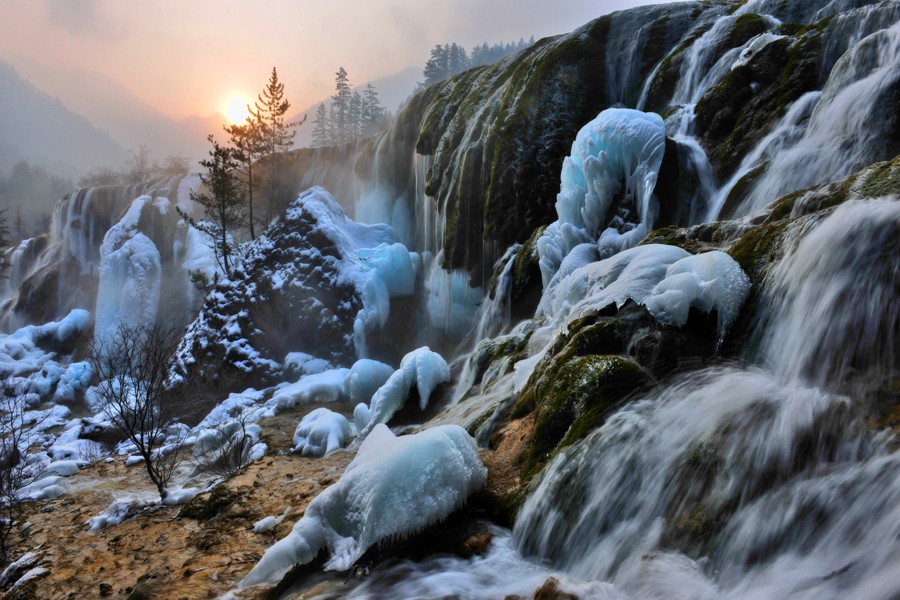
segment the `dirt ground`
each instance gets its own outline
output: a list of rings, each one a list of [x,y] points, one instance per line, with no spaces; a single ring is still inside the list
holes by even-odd
[[[313,498],[339,478],[354,454],[343,450],[324,458],[306,458],[288,453],[293,432],[301,417],[316,406],[284,412],[261,423],[263,440],[270,446],[267,455],[217,487],[213,493],[204,493],[183,507],[153,507],[126,521],[92,534],[85,523],[108,507],[115,498],[144,494],[151,499],[154,491],[140,465],[124,468],[122,456],[112,463],[96,462],[69,479],[73,490],[54,500],[28,503],[26,521],[32,525],[15,542],[15,557],[31,550],[39,555],[37,564],[48,572],[0,596],[6,598],[71,599],[93,598],[176,599],[216,598],[234,589],[270,545],[288,533]],[[267,516],[280,516],[289,505],[293,508],[288,517],[268,533],[254,533],[253,523]],[[255,598],[261,594],[259,589],[238,593],[237,598]]]

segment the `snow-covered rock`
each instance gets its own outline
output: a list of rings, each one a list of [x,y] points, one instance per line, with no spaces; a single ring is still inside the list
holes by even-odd
[[[678,247],[658,244],[649,244],[627,250],[601,261],[588,260],[583,264],[572,264],[569,269],[562,270],[549,282],[538,311],[556,321],[570,321],[612,305],[620,306],[630,299],[645,306],[659,323],[679,326],[685,325],[691,306],[706,312],[717,311],[720,336],[737,315],[750,289],[750,281],[737,262],[724,252],[714,251],[693,255]]]
[[[402,359],[400,367],[377,391],[372,398],[370,409],[370,420],[358,434],[365,438],[378,423],[387,423],[394,414],[401,409],[414,387],[418,391],[420,409],[424,410],[427,406],[431,394],[438,385],[449,380],[451,376],[449,366],[441,356],[425,346],[409,353]]]
[[[315,403],[340,401],[346,397],[345,380],[350,371],[346,369],[334,369],[303,377],[296,382],[279,387],[275,394],[264,405],[275,413],[297,406]]]
[[[397,242],[389,225],[363,225],[348,218],[331,194],[316,186],[299,195],[261,237],[243,247],[245,255],[228,278],[220,279],[179,346],[175,371],[176,379],[214,378],[224,371],[251,383],[273,380],[298,359],[312,369],[302,368],[304,374],[312,374],[321,364],[310,364],[304,356],[313,356],[332,365],[349,364],[366,352],[366,340],[387,322],[391,297],[411,295],[416,281],[416,255]],[[287,356],[288,366],[278,363]]]
[[[355,404],[362,403],[368,404],[377,390],[390,378],[394,371],[390,365],[369,359],[359,359],[351,368],[345,379],[344,383],[351,402]]]
[[[139,498],[120,498],[113,501],[108,508],[103,511],[98,515],[88,520],[86,524],[91,532],[99,531],[109,526],[116,525],[139,513],[152,503]]]
[[[241,584],[246,586],[277,581],[294,565],[309,562],[324,548],[330,556],[325,568],[345,571],[369,548],[380,541],[418,531],[446,517],[483,485],[486,475],[474,441],[463,428],[454,425],[438,426],[413,435],[396,437],[385,425],[374,428],[341,478],[312,501],[289,535],[268,549]]]
[[[323,456],[340,449],[349,443],[352,434],[350,425],[347,418],[326,408],[322,407],[314,410],[303,417],[296,430],[293,437],[293,451],[306,456]]]
[[[658,213],[658,203],[653,194],[665,148],[665,125],[660,115],[629,109],[615,108],[605,110],[578,132],[569,156],[564,160],[561,176],[561,187],[556,204],[558,219],[548,227],[537,243],[543,280],[546,286],[571,250],[580,244],[596,241],[602,257],[636,245],[651,231]]]

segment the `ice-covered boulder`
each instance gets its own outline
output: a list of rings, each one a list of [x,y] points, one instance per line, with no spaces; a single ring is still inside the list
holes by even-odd
[[[288,357],[290,371],[295,359],[313,356],[332,365],[347,365],[366,352],[367,339],[388,321],[391,297],[411,294],[417,274],[414,256],[396,241],[389,225],[363,225],[350,220],[330,194],[318,186],[301,193],[261,236],[244,247],[244,256],[228,278],[222,278],[207,298],[199,316],[189,327],[177,353],[176,376],[185,380],[238,378],[242,385],[273,382],[282,372],[281,360]],[[300,361],[316,370],[320,365]]]
[[[348,418],[323,407],[314,410],[303,417],[296,430],[293,437],[293,451],[306,456],[324,456],[342,448],[349,443],[352,433]]]
[[[345,385],[350,401],[355,404],[362,403],[368,404],[378,389],[390,378],[394,371],[390,365],[370,359],[360,359],[351,368],[345,379]]]
[[[296,382],[279,387],[275,394],[265,404],[266,408],[276,413],[294,407],[313,403],[330,402],[336,402],[342,400],[346,397],[345,380],[350,371],[346,369],[332,369],[323,372],[303,377]]]
[[[558,220],[549,226],[538,242],[541,272],[546,286],[571,250],[579,244],[596,241],[601,255],[608,256],[637,244],[651,231],[658,213],[658,203],[653,195],[665,148],[665,125],[660,115],[629,109],[606,109],[578,132],[569,156],[563,162],[561,185],[556,204]]]
[[[485,483],[486,471],[480,460],[474,440],[459,426],[449,425],[432,428],[413,435],[396,437],[384,424],[374,428],[341,478],[312,501],[289,535],[272,546],[242,582],[243,586],[275,582],[293,566],[311,561],[324,548],[330,556],[325,569],[347,570],[372,546],[380,541],[405,535],[417,531],[448,516]]]
[[[369,420],[365,428],[358,434],[363,437],[369,434],[377,424],[387,423],[394,414],[401,409],[414,387],[418,393],[420,410],[424,410],[427,406],[431,394],[438,385],[450,379],[450,369],[445,360],[427,347],[422,347],[407,354],[402,360],[399,368],[376,392],[371,400]]]
[[[626,250],[603,261],[587,261],[559,273],[550,282],[538,310],[553,320],[570,321],[612,305],[622,306],[628,299],[645,306],[660,324],[680,326],[685,325],[691,306],[707,313],[716,310],[720,335],[736,317],[750,289],[750,281],[737,262],[724,252],[714,251],[693,255],[678,247],[658,244],[650,244]]]

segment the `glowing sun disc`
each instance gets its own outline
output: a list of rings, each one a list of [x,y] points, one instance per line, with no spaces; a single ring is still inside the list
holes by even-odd
[[[249,115],[246,102],[241,96],[233,95],[227,102],[223,111],[226,118],[228,118],[231,123],[242,123]]]

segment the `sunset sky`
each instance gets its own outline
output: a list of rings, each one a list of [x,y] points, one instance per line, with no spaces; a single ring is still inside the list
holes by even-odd
[[[484,41],[491,43],[567,32],[600,15],[620,8],[651,3],[646,0],[442,0],[355,0],[344,2],[317,0],[260,0],[253,2],[230,0],[0,0],[0,58],[12,62],[18,57],[56,69],[95,71],[118,81],[154,107],[174,118],[223,112],[235,96],[251,99],[262,87],[273,65],[277,66],[295,107],[305,106],[331,94],[335,69],[344,65],[354,84],[387,76],[410,66],[423,66],[433,44],[456,41],[468,47]]]

